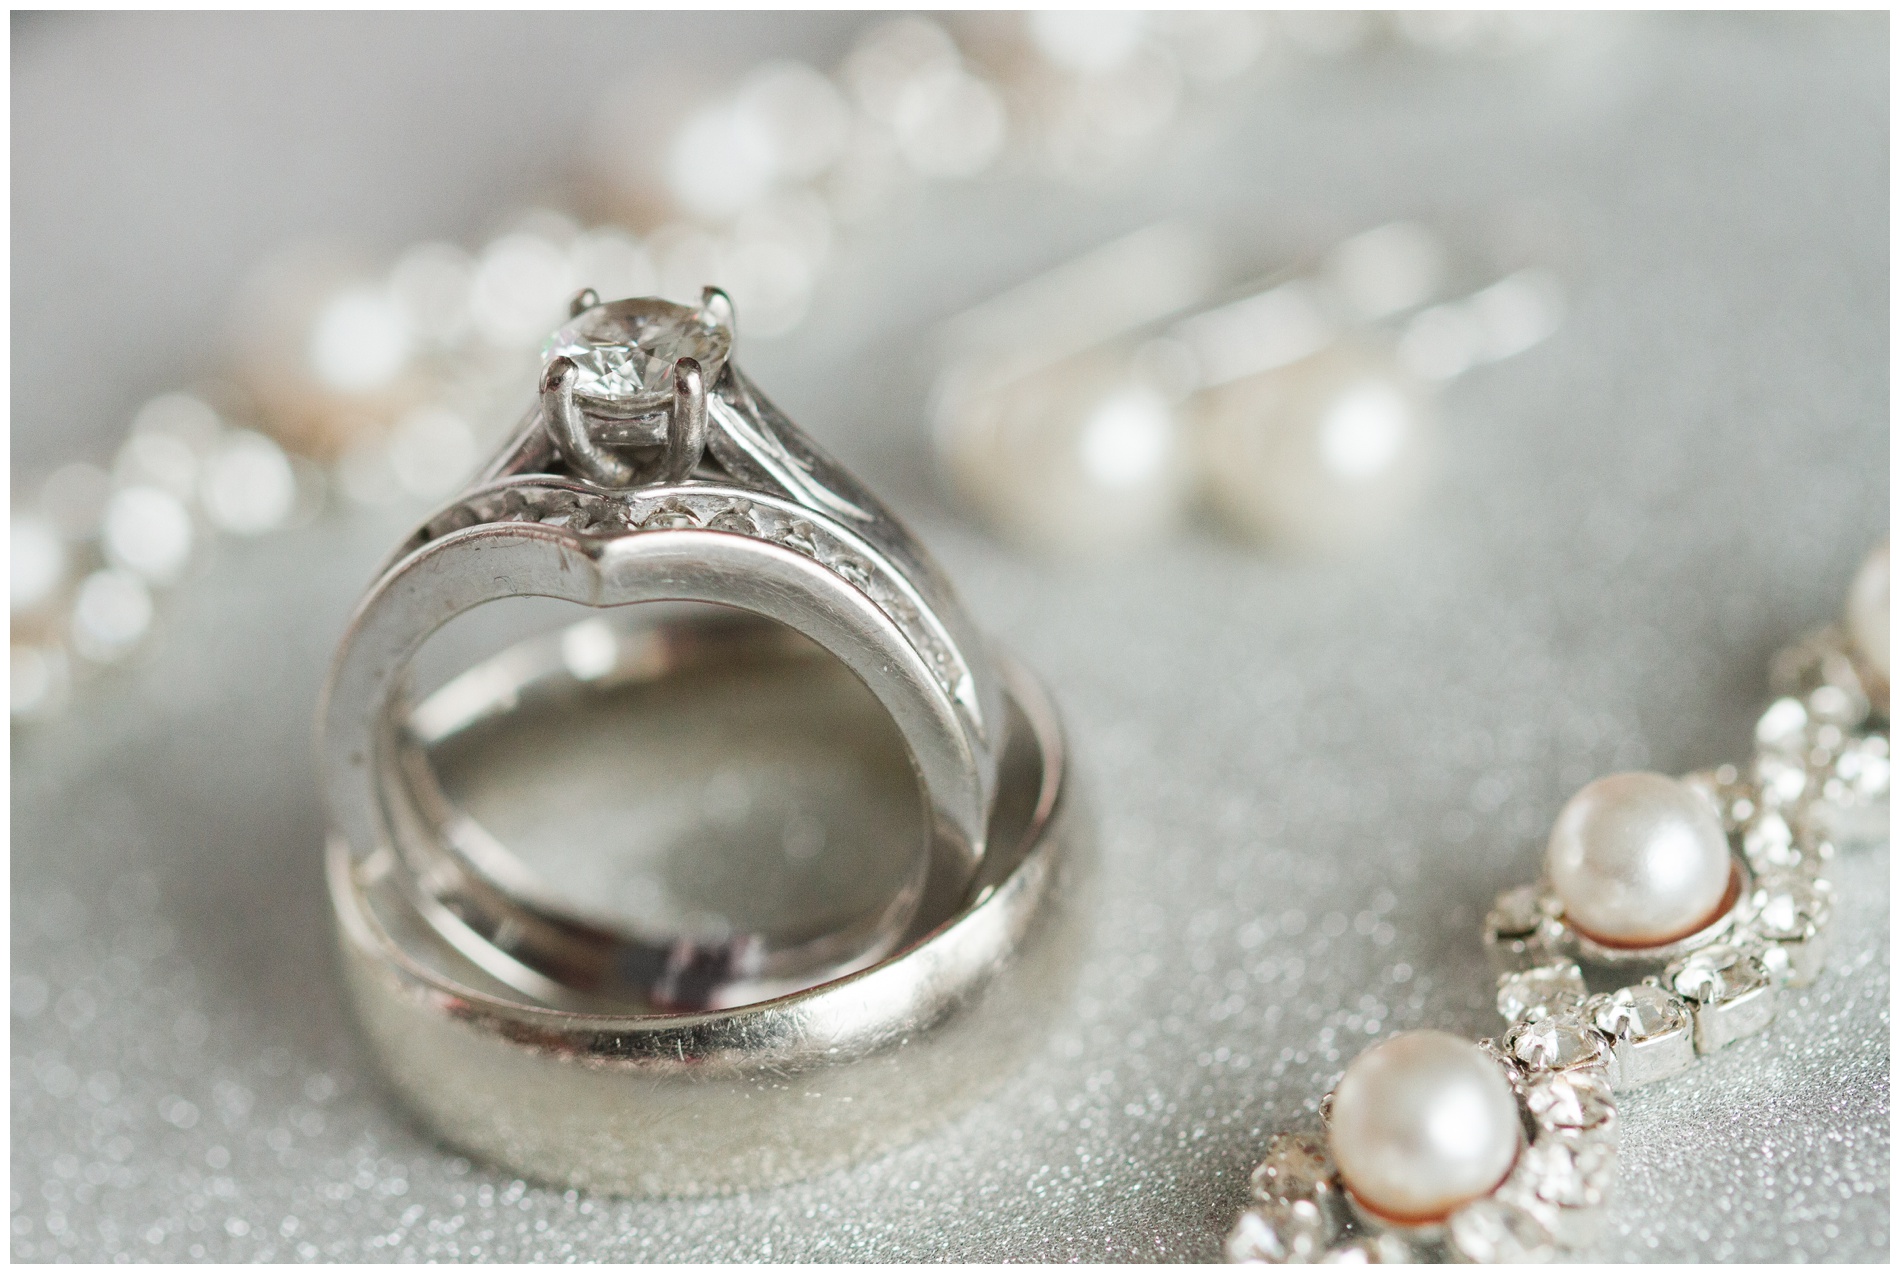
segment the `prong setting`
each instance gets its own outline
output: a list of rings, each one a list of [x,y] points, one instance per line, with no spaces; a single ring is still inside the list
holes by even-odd
[[[706,445],[707,427],[706,385],[700,364],[694,358],[682,357],[674,364],[673,393],[662,478],[666,483],[675,484],[686,481],[698,465]]]
[[[723,290],[715,286],[707,285],[702,290],[700,311],[713,323],[736,335],[736,312],[729,295]]]

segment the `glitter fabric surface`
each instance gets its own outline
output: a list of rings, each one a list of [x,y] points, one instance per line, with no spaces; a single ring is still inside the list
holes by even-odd
[[[395,514],[336,515],[270,540],[225,546],[208,574],[187,584],[141,662],[87,690],[64,719],[14,734],[12,770],[12,1253],[19,1259],[1214,1259],[1269,1134],[1316,1124],[1315,1100],[1366,1041],[1407,1026],[1498,1032],[1478,926],[1496,889],[1533,876],[1543,836],[1566,795],[1597,773],[1643,767],[1678,772],[1745,756],[1773,650],[1836,615],[1855,564],[1888,524],[1887,80],[1885,18],[1655,21],[1546,76],[1516,63],[1444,69],[1344,65],[1281,86],[1127,184],[1069,195],[1007,184],[955,191],[852,260],[799,340],[737,355],[775,399],[912,520],[992,632],[1045,675],[1066,716],[1098,828],[1100,895],[1076,1003],[1037,1057],[985,1104],[909,1149],[820,1179],[746,1197],[652,1201],[591,1197],[514,1180],[445,1152],[388,1100],[348,1023],[331,954],[309,724],[328,654],[356,592],[403,525]],[[1112,564],[1054,565],[1000,549],[949,512],[931,481],[921,420],[927,324],[1027,270],[1181,206],[1306,247],[1403,214],[1482,240],[1532,222],[1572,291],[1567,325],[1538,351],[1469,377],[1448,395],[1445,474],[1406,532],[1365,558],[1325,565],[1274,561],[1197,532]],[[1623,1103],[1622,1175],[1595,1258],[1886,1260],[1889,1240],[1889,876],[1885,849],[1843,857],[1830,968],[1764,1032]]]

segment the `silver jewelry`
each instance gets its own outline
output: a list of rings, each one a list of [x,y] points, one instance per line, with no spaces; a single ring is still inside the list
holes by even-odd
[[[618,295],[688,296],[710,272],[731,281],[758,335],[796,330],[848,237],[924,183],[974,179],[1018,159],[1055,179],[1091,175],[1160,150],[1171,126],[1241,88],[1271,92],[1287,57],[1322,65],[1395,46],[1423,58],[1535,56],[1565,48],[1573,20],[1490,15],[1116,14],[960,15],[947,27],[913,13],[869,25],[832,71],[774,58],[692,108],[673,136],[657,137],[645,85],[609,86],[591,113],[601,137],[580,160],[581,186],[592,194],[566,209],[524,209],[474,252],[444,241],[414,244],[377,272],[322,254],[292,253],[252,279],[241,360],[213,382],[146,402],[109,467],[69,463],[13,499],[10,706],[16,723],[58,715],[77,686],[135,658],[167,600],[221,536],[253,537],[304,521],[322,506],[437,500],[453,492],[484,446],[510,424],[485,409],[584,280]],[[1456,359],[1489,325],[1451,306],[1433,344]],[[1082,520],[1107,530],[1130,523],[1129,509],[1099,500]]]
[[[995,1060],[1030,1031],[1012,965],[1033,966],[1055,887],[1063,764],[1056,720],[1025,673],[992,654],[923,550],[865,489],[802,436],[730,362],[735,318],[724,294],[708,288],[698,308],[649,299],[607,303],[584,291],[548,348],[536,407],[485,474],[397,547],[342,639],[319,718],[332,828],[330,878],[358,1012],[397,1086],[451,1141],[536,1176],[611,1189],[689,1193],[745,1187],[818,1170],[926,1126],[997,1070]],[[404,704],[405,668],[432,632],[485,602],[520,596],[554,597],[601,609],[652,600],[710,603],[780,622],[837,656],[889,712],[918,776],[927,826],[893,898],[836,931],[776,946],[769,934],[731,933],[705,940],[600,923],[522,887],[518,866],[447,809],[421,749],[562,680],[655,676],[728,649],[718,630],[680,620],[638,643],[595,624],[517,648],[456,678],[413,709]],[[1033,1016],[1048,1016],[1048,977],[1034,977]],[[959,1019],[942,1045],[925,1045],[946,1016]],[[579,660],[571,638],[592,634]]]
[[[1498,969],[1497,1008],[1508,1024],[1500,1038],[1471,1043],[1437,1031],[1402,1032],[1360,1054],[1321,1105],[1327,1132],[1276,1136],[1252,1180],[1253,1201],[1228,1238],[1232,1260],[1277,1262],[1329,1259],[1539,1261],[1586,1241],[1615,1180],[1618,1122],[1614,1093],[1679,1075],[1703,1056],[1771,1025],[1780,988],[1808,986],[1822,971],[1831,908],[1827,866],[1841,846],[1886,840],[1890,780],[1888,548],[1871,554],[1851,589],[1843,627],[1822,630],[1777,657],[1773,678],[1782,694],[1758,720],[1754,761],[1673,779],[1659,774],[1617,774],[1588,784],[1563,808],[1551,835],[1543,881],[1500,893],[1484,923],[1484,943]],[[1591,994],[1583,967],[1605,971],[1616,989]]]
[[[321,715],[331,821],[360,862],[392,844],[387,774],[394,756],[386,725],[408,661],[432,632],[458,615],[505,596],[552,596],[600,608],[667,599],[737,606],[783,621],[837,654],[883,702],[904,737],[926,794],[930,833],[904,889],[852,950],[830,940],[804,955],[764,950],[736,935],[732,949],[706,955],[723,973],[704,989],[705,1003],[743,1003],[800,978],[806,986],[882,956],[904,936],[924,897],[961,898],[981,864],[1009,722],[1003,686],[987,648],[925,552],[865,489],[814,447],[727,360],[733,337],[731,302],[712,288],[698,310],[649,299],[601,304],[590,290],[574,298],[573,320],[551,343],[537,406],[483,478],[429,519],[392,556],[342,639]],[[515,900],[468,855],[432,852],[433,841],[409,837],[405,865],[427,916],[489,972],[532,996],[554,997],[548,967],[586,950],[583,992],[656,996],[660,988],[618,985],[634,971],[652,969],[651,940],[574,925]]]
[[[1001,535],[1039,550],[1095,556],[1137,548],[1179,526],[1199,499],[1242,536],[1306,552],[1364,547],[1402,521],[1423,495],[1440,449],[1436,403],[1444,386],[1475,367],[1522,353],[1551,336],[1562,319],[1564,288],[1550,271],[1533,266],[1478,284],[1475,269],[1457,262],[1439,234],[1410,221],[1379,226],[1338,243],[1309,269],[1259,276],[1259,266],[1229,259],[1206,231],[1165,221],[1095,249],[950,319],[941,329],[942,362],[933,395],[938,464],[960,500]]]
[[[1064,745],[1052,710],[1022,670],[1005,661],[998,668],[1012,719],[985,854],[972,886],[920,941],[862,971],[784,997],[728,1009],[664,1013],[552,1006],[496,978],[427,916],[394,851],[358,861],[342,835],[331,837],[328,871],[348,987],[364,1032],[395,1089],[448,1143],[525,1175],[582,1188],[649,1194],[707,1194],[768,1185],[821,1172],[894,1146],[948,1119],[1003,1078],[1064,1002],[1073,977],[1083,905],[1076,886],[1085,863],[1065,787]],[[576,677],[558,634],[509,649],[415,706],[410,729],[451,729],[547,695],[570,696],[591,686],[673,678],[741,651],[787,680],[811,677],[810,648],[787,645],[783,629],[758,621],[712,626],[703,618],[670,620],[619,641],[616,656],[589,665],[585,680]]]

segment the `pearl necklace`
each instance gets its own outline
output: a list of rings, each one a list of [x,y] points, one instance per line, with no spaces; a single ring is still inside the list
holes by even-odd
[[[1320,1104],[1325,1132],[1278,1134],[1251,1178],[1252,1200],[1229,1235],[1226,1254],[1237,1262],[1466,1260],[1480,1262],[1547,1260],[1588,1240],[1616,1179],[1619,1092],[1681,1074],[1701,1057],[1771,1025],[1780,988],[1808,986],[1822,971],[1831,906],[1827,867],[1838,848],[1887,840],[1890,749],[1889,548],[1884,544],[1867,557],[1850,589],[1843,624],[1818,631],[1776,657],[1773,677],[1781,694],[1758,720],[1753,761],[1676,778],[1651,773],[1612,775],[1585,785],[1561,810],[1550,837],[1543,881],[1500,893],[1484,923],[1484,944],[1499,972],[1496,1007],[1508,1024],[1500,1038],[1471,1042],[1435,1029],[1401,1032],[1364,1051]],[[1584,964],[1626,982],[1615,990],[1589,994]]]

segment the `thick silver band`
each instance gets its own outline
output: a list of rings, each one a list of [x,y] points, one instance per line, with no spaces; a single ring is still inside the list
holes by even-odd
[[[1059,1010],[1073,978],[1081,866],[1059,728],[1050,706],[1024,672],[1004,664],[1005,709],[1014,720],[971,899],[913,946],[858,973],[779,999],[728,1010],[658,1016],[576,1013],[532,1002],[472,963],[419,914],[390,850],[359,858],[339,835],[330,842],[329,875],[347,980],[366,1034],[398,1091],[450,1143],[526,1175],[585,1188],[652,1194],[699,1194],[753,1188],[811,1175],[899,1144],[950,1117],[999,1081]]]

